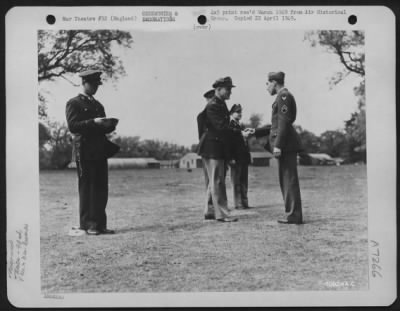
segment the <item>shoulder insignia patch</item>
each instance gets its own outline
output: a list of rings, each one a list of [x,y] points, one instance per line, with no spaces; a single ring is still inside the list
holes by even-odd
[[[283,113],[287,113],[288,111],[288,107],[285,105],[283,105],[281,109],[282,114]]]

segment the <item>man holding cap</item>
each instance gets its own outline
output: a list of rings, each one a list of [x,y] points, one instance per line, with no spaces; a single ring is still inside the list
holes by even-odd
[[[97,92],[98,88],[102,83],[100,77],[103,72],[96,70],[90,70],[79,73],[79,75],[82,79],[82,93],[68,101],[66,107],[66,117],[69,129],[73,136],[73,161],[76,161],[78,174],[80,229],[86,231],[88,235],[110,234],[115,231],[107,229],[106,216],[105,210],[108,198],[108,175],[107,152],[107,139],[105,134],[115,130],[116,122],[112,124],[103,120],[105,116],[104,106],[92,97]]]
[[[203,158],[203,165],[209,181],[209,189],[211,193],[212,201],[214,208],[214,215],[206,214],[205,219],[215,219],[221,222],[228,222],[237,221],[237,218],[231,218],[228,208],[225,180],[225,169],[226,163],[232,161],[231,146],[231,136],[234,130],[229,127],[229,112],[225,100],[230,99],[231,91],[234,86],[230,77],[226,77],[217,80],[212,86],[214,88],[215,94],[208,103],[204,111],[204,122],[206,130],[204,136],[200,141],[198,149],[198,154]],[[206,201],[206,209],[208,212],[208,195]]]
[[[255,130],[256,137],[265,136],[269,135],[270,143],[274,156],[278,159],[279,177],[280,186],[285,205],[286,218],[278,221],[279,223],[288,224],[300,224],[303,222],[302,213],[301,197],[297,169],[297,153],[302,150],[300,138],[293,126],[296,116],[296,103],[294,97],[284,86],[285,73],[281,72],[271,72],[268,74],[267,91],[272,95],[277,95],[272,107],[272,116],[271,127],[260,128]]]

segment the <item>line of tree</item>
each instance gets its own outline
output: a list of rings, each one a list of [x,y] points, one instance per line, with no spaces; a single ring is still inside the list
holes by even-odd
[[[360,151],[357,147],[361,144],[365,134],[359,133],[355,135],[355,131],[359,131],[360,129],[365,129],[365,119],[363,123],[356,126],[348,121],[344,121],[344,129],[328,130],[322,133],[318,136],[310,131],[305,129],[299,125],[294,126],[299,135],[304,149],[303,153],[325,153],[333,157],[340,157],[347,163],[351,163],[363,161],[365,162],[365,152]],[[250,151],[265,151],[263,147],[266,142],[266,138],[257,139],[253,137],[249,139],[249,145]],[[253,114],[250,118],[249,122],[243,124],[247,127],[251,127],[256,128],[261,126],[262,120],[259,114]],[[355,136],[361,137],[355,140]]]
[[[39,125],[39,165],[40,169],[66,169],[71,160],[72,150],[72,137],[65,124],[52,123],[50,127],[44,126],[41,122]],[[121,148],[118,154],[118,158],[137,158],[150,157],[159,160],[168,160],[179,159],[191,150],[187,147],[176,144],[155,139],[147,139],[143,140],[138,136],[119,136],[110,134],[109,139],[118,144]]]
[[[112,141],[119,145],[121,148],[118,154],[118,158],[143,157],[150,157],[154,158],[158,160],[172,160],[179,159],[187,153],[190,152],[190,149],[184,146],[164,141],[158,140],[157,139],[153,140],[149,139],[141,140],[139,136],[117,136],[113,138],[112,137]]]
[[[329,130],[324,132],[318,136],[300,126],[295,126],[296,130],[299,134],[304,148],[304,153],[325,153],[335,158],[342,158],[347,163],[351,163],[365,161],[363,154],[356,150],[354,146],[354,141],[351,134],[346,127],[341,130]]]
[[[354,87],[354,93],[358,98],[358,108],[350,117],[345,123],[344,133],[349,150],[347,157],[350,162],[362,161],[366,162],[366,118],[365,107],[366,103],[365,90],[365,35],[363,31],[344,31],[323,30],[319,31],[310,31],[305,34],[305,40],[309,41],[312,47],[319,46],[325,49],[328,53],[332,53],[338,56],[340,62],[343,66],[342,71],[334,73],[330,81],[331,88],[342,81],[350,74],[357,75],[360,79],[360,84]],[[341,140],[342,136],[335,134],[335,140]]]
[[[364,153],[355,147],[359,145],[360,140],[354,139],[354,130],[357,130],[363,126],[354,127],[353,124],[349,127],[349,121],[344,121],[344,129],[332,130],[328,130],[324,132],[319,136],[305,129],[299,125],[294,126],[301,139],[304,149],[303,153],[325,153],[335,158],[342,158],[347,163],[351,163],[365,161]],[[265,137],[260,138],[250,137],[248,141],[250,151],[253,152],[265,151],[264,147],[267,142],[267,138]],[[252,114],[250,117],[248,122],[243,122],[244,127],[257,128],[267,125],[262,123],[262,118],[260,114]],[[195,152],[197,149],[197,144],[193,144],[190,151]],[[363,136],[359,132],[358,135]]]
[[[71,77],[80,71],[91,68],[95,65],[105,73],[105,78],[115,82],[125,74],[123,62],[111,51],[115,48],[130,48],[133,42],[130,32],[116,30],[40,30],[38,34],[38,83],[54,81],[61,78],[73,84]],[[327,52],[336,54],[343,65],[343,70],[334,74],[330,82],[332,88],[350,74],[355,74],[361,78],[360,84],[353,89],[358,98],[358,108],[345,123],[343,130],[325,132],[318,136],[300,127],[297,128],[307,152],[323,152],[335,157],[340,156],[349,162],[366,161],[365,75],[364,31],[312,31],[306,33],[305,40],[309,41],[313,47],[318,45],[325,48]],[[49,101],[43,91],[38,94],[40,168],[64,168],[69,163],[71,154],[71,137],[65,123],[51,121],[47,114],[47,105]],[[156,158],[160,160],[167,159],[176,159],[190,150],[182,146],[156,140],[148,140],[140,141],[140,137],[114,137],[113,139],[122,146],[120,156],[126,157],[135,156]],[[249,142],[251,151],[262,151],[266,139],[253,139]],[[255,128],[261,125],[261,116],[254,113],[246,125]],[[192,145],[191,150],[195,151],[196,145]]]

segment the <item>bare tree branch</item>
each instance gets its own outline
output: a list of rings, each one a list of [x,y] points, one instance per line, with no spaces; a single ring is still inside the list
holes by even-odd
[[[344,57],[344,54],[339,44],[334,44],[333,47],[335,48],[337,56],[338,54],[340,58],[340,60],[345,67],[350,71],[357,73],[363,76],[365,75],[364,69],[356,66],[353,66],[346,61]]]

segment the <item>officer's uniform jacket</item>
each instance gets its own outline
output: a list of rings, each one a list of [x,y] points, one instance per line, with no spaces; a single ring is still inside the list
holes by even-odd
[[[297,113],[295,100],[293,96],[286,88],[282,88],[278,93],[272,107],[271,128],[267,127],[256,130],[255,136],[257,137],[269,135],[269,141],[271,149],[274,147],[280,148],[282,152],[298,152],[302,150],[302,146],[300,138],[293,126],[296,119],[296,113]]]
[[[199,113],[197,117],[198,133],[199,141],[203,139],[204,137],[204,135],[207,130],[205,122],[206,122],[206,108],[204,108],[204,110]]]
[[[230,119],[230,126],[232,129],[236,129],[236,130],[232,136],[233,138],[231,146],[232,146],[232,153],[233,157],[237,162],[245,164],[250,164],[251,160],[248,143],[246,139],[242,135],[241,131],[244,130],[244,126],[240,124],[240,123],[233,119]]]
[[[106,116],[103,105],[94,99],[89,99],[86,95],[79,94],[79,95],[69,100],[66,106],[66,117],[69,129],[73,136],[73,148],[72,161],[90,160],[102,160],[106,158],[106,144],[107,140],[105,134],[113,131],[115,127],[106,129],[98,125],[94,121],[95,118]]]
[[[229,127],[230,119],[229,111],[224,101],[215,96],[214,96],[207,105],[205,109],[204,120],[205,127],[206,129],[203,137],[200,141],[198,149],[198,154],[205,158],[230,160],[232,158],[231,148],[232,140],[232,134],[235,130]]]

